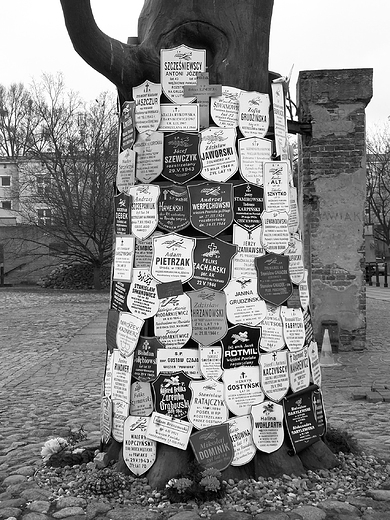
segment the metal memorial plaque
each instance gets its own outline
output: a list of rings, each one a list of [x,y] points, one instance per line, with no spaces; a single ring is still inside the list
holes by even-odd
[[[321,389],[313,390],[312,398],[314,406],[315,414],[317,421],[318,434],[321,438],[326,432],[326,416],[323,401]]]
[[[160,110],[160,99],[162,91],[161,84],[154,83],[150,81],[145,81],[144,83],[132,89],[133,98],[135,102],[135,125],[139,133],[152,131],[156,130],[160,122],[161,115]]]
[[[121,192],[129,193],[130,188],[134,185],[135,181],[135,164],[136,156],[135,152],[131,149],[127,149],[118,154],[118,166],[116,178],[116,185],[117,189]]]
[[[213,426],[201,431],[192,434],[190,438],[190,443],[197,461],[202,467],[209,468],[213,468],[222,471],[230,465],[234,456],[234,452],[232,442],[229,433],[229,425],[225,423],[217,426]]]
[[[290,387],[293,392],[297,392],[304,389],[308,387],[310,383],[310,369],[309,362],[308,347],[304,347],[302,350],[295,352],[287,352],[288,360],[290,383]]]
[[[206,379],[211,379],[218,380],[221,376],[223,372],[222,367],[222,348],[220,345],[206,346],[199,345],[200,364],[200,368],[202,376]]]
[[[285,106],[284,85],[279,82],[272,82],[271,85],[274,125],[274,129],[276,152],[276,156],[279,156],[283,160],[288,157],[288,141],[287,126]]]
[[[264,401],[264,402],[254,406],[251,411],[253,426],[253,440],[258,450],[267,453],[271,453],[276,451],[282,446],[284,439],[284,435],[283,418],[284,420],[283,406],[279,404],[269,401]]]
[[[289,207],[290,207],[289,214],[289,220],[288,224],[290,233],[293,234],[297,232],[299,228],[299,211],[297,199],[298,195],[297,194],[297,188],[290,185],[289,190],[290,188]]]
[[[132,377],[141,382],[149,382],[153,380],[157,377],[157,348],[163,348],[163,346],[156,337],[150,337],[140,336],[134,354]]]
[[[118,442],[123,442],[123,429],[124,423],[129,414],[129,402],[124,401],[117,399],[113,399],[112,404],[112,435],[114,439]]]
[[[229,128],[209,127],[201,132],[200,149],[200,156],[202,165],[201,176],[208,181],[221,182],[225,182],[237,172],[238,168],[238,157],[235,144],[236,138],[236,128]]]
[[[122,150],[131,149],[134,143],[135,135],[135,126],[134,122],[135,118],[135,101],[125,101],[122,106],[122,112],[120,121],[121,123],[121,146]]]
[[[263,211],[263,188],[261,187],[249,184],[242,184],[234,187],[234,193],[233,197],[234,207],[234,221],[249,232],[262,225],[261,215]]]
[[[171,374],[178,371],[182,371],[191,378],[198,379],[202,377],[200,370],[199,352],[198,349],[188,348],[181,349],[173,348],[164,348],[162,349],[158,349],[157,354],[157,372],[160,373]]]
[[[285,253],[285,254],[289,256],[289,270],[290,278],[293,283],[297,285],[303,280],[304,275],[303,252],[303,246],[302,241],[295,235],[291,237],[288,248]]]
[[[181,280],[173,280],[173,281],[161,283],[157,284],[157,292],[159,299],[169,298],[175,296],[179,296],[184,293],[183,286]]]
[[[299,284],[299,292],[300,302],[303,309],[306,310],[309,308],[310,301],[310,297],[308,285],[308,272],[305,268],[304,270],[304,274],[302,279],[300,283]]]
[[[239,279],[232,279],[224,289],[226,295],[227,309],[227,317],[229,322],[233,324],[240,324],[252,326],[256,326],[260,324],[267,314],[266,302],[260,298],[257,292],[257,280],[249,278],[241,278]]]
[[[158,223],[158,215],[157,204],[160,188],[156,185],[149,185],[141,184],[130,188],[130,194],[132,198],[131,213],[132,234],[138,239],[143,240],[151,235],[156,228]]]
[[[201,163],[199,153],[199,133],[188,133],[180,131],[173,133],[164,135],[164,168],[162,174],[168,180],[177,184],[184,184],[197,176],[201,169]]]
[[[178,419],[174,419],[163,414],[153,412],[147,428],[146,435],[148,439],[172,446],[179,449],[186,450],[188,445],[192,429],[192,425],[186,421]]]
[[[303,314],[301,309],[282,307],[281,310],[281,317],[283,324],[283,332],[287,347],[292,352],[296,352],[302,349],[305,344],[305,330],[304,323]]]
[[[136,153],[136,178],[142,183],[148,184],[157,178],[161,173],[163,169],[163,133],[159,132],[153,132],[151,133],[147,133],[139,134],[133,148]]]
[[[130,393],[130,414],[134,416],[150,416],[154,409],[153,405],[153,401],[151,387],[150,383],[146,382],[141,382],[137,381],[132,383]]]
[[[127,296],[130,286],[130,282],[113,281],[112,283],[111,296],[111,300],[110,305],[112,310],[119,312],[128,312],[127,303]],[[116,336],[116,330],[115,333]]]
[[[229,415],[227,406],[223,398],[223,383],[212,380],[203,380],[199,381],[191,381],[190,386],[192,392],[192,396],[188,413],[188,418],[195,428],[199,429],[203,429],[211,426],[218,425],[226,421]]]
[[[177,47],[169,49],[161,49],[161,64],[160,68],[161,74],[161,82],[163,91],[167,98],[174,103],[190,103],[195,100],[195,97],[191,98],[184,97],[183,89],[184,85],[196,85],[197,73],[206,71],[206,50],[194,49],[185,45],[181,45]]]
[[[248,415],[252,406],[256,404],[261,403],[264,399],[264,394],[261,388],[260,381],[260,371],[259,366],[242,366],[236,368],[224,370],[222,378],[224,385],[224,396],[226,404],[230,411],[237,416]]]
[[[210,105],[211,117],[216,125],[223,128],[235,128],[238,126],[239,108],[239,96],[242,91],[238,88],[227,86],[222,86],[222,94],[219,96],[215,96],[211,98]]]
[[[255,259],[255,264],[258,276],[258,293],[262,299],[276,306],[282,305],[292,294],[292,285],[288,270],[288,257],[272,253]]]
[[[114,230],[116,235],[130,235],[130,197],[124,193],[120,193],[114,197],[115,216],[114,225]]]
[[[153,239],[156,237],[163,236],[163,233],[160,231],[155,231],[154,233],[144,240],[136,239],[135,243],[134,264],[135,268],[145,269],[150,271],[151,269],[153,253]]]
[[[289,201],[290,190],[289,185],[289,163],[280,161],[278,162],[264,162],[264,188],[265,206],[267,212],[284,212],[289,213],[290,210]]]
[[[199,132],[199,104],[193,104],[188,105],[184,104],[178,105],[168,104],[161,104],[161,118],[158,130],[161,132],[173,132],[181,130],[187,132]]]
[[[154,318],[155,334],[165,348],[173,347],[180,348],[186,344],[190,338],[192,333],[192,328],[190,300],[186,293],[166,298],[160,300],[159,310]]]
[[[237,325],[229,329],[222,341],[223,347],[223,369],[230,369],[242,366],[255,366],[259,364],[259,339],[260,341],[261,328],[257,327],[250,327],[241,325]]]
[[[314,337],[313,332],[313,327],[311,317],[311,313],[309,308],[307,308],[307,309],[303,311],[303,316],[305,332],[305,345],[309,345],[311,341],[313,341]]]
[[[289,389],[289,375],[288,368],[287,351],[280,351],[260,355],[261,382],[264,392],[268,398],[274,401],[279,401],[285,397]]]
[[[173,418],[187,420],[187,416],[192,393],[190,387],[191,380],[183,371],[178,371],[170,374],[160,373],[156,380],[152,383],[155,399],[155,411],[161,414],[167,415]]]
[[[158,227],[168,232],[174,232],[183,230],[190,225],[190,209],[189,196],[187,187],[171,185],[172,186],[161,187],[158,203]]]
[[[272,150],[272,140],[264,139],[257,137],[250,137],[246,138],[238,139],[239,160],[240,176],[248,182],[259,186],[263,186],[263,168],[264,162],[271,160]]]
[[[226,334],[228,327],[227,323],[226,304],[226,297],[224,293],[216,291],[207,287],[196,291],[191,291],[187,293],[191,301],[192,335],[192,339],[203,346],[209,346],[220,340]]]
[[[308,347],[308,353],[310,362],[311,378],[314,384],[321,388],[322,379],[321,368],[319,360],[318,347],[317,343],[313,340]]]
[[[261,323],[262,333],[260,344],[260,349],[266,352],[272,352],[280,350],[285,346],[285,342],[283,334],[283,324],[280,315],[280,307],[267,304],[267,314]]]
[[[232,276],[234,278],[257,278],[257,273],[255,265],[255,258],[263,256],[265,254],[264,249],[261,243],[261,238],[262,228],[259,227],[250,232],[241,227],[236,224],[233,224],[233,242],[237,247],[237,252],[233,259]]]
[[[159,300],[157,294],[156,285],[157,283],[149,271],[141,269],[133,269],[133,275],[132,280],[127,298],[127,305],[130,313],[137,317],[145,320],[146,319],[152,317],[157,313],[159,305]]]
[[[103,396],[101,400],[100,415],[100,427],[101,437],[104,443],[108,443],[110,441],[112,429],[112,402],[111,398],[107,396]]]
[[[130,282],[132,278],[132,274],[134,255],[135,241],[134,237],[125,235],[115,236],[115,245],[113,265],[113,280]]]
[[[159,282],[167,282],[176,280],[180,280],[183,284],[193,277],[194,267],[193,257],[195,245],[195,239],[171,233],[154,238],[153,243],[153,253],[151,273]]]
[[[156,459],[156,442],[147,438],[146,433],[149,422],[149,417],[133,417],[129,416],[124,423],[123,458],[130,471],[137,476],[140,476],[147,472],[152,466]]]
[[[127,312],[121,312],[119,318],[117,330],[116,341],[119,350],[122,355],[126,357],[130,356],[134,351],[138,342],[139,336],[142,328],[144,324],[144,320],[137,317]]]
[[[238,417],[233,417],[227,421],[229,428],[229,434],[233,445],[234,457],[231,463],[232,466],[241,466],[246,464],[252,460],[256,453],[256,447],[253,441],[252,434],[252,423],[250,415],[245,415]]]
[[[116,342],[116,337],[117,329],[119,318],[119,312],[113,309],[109,309],[107,318],[106,327],[106,344],[108,352],[112,352],[117,347]]]
[[[133,356],[129,356],[125,357],[121,355],[120,351],[116,349],[113,354],[114,355],[113,362],[112,391],[112,399],[117,399],[125,401],[129,403],[130,401],[130,390],[131,376],[133,360]]]
[[[268,252],[281,254],[285,252],[289,246],[290,242],[290,234],[288,228],[288,216],[286,212],[280,212],[280,213],[264,211],[262,215],[262,236],[261,238],[264,249]]]
[[[232,259],[236,252],[236,246],[215,238],[197,239],[194,255],[194,277],[189,281],[189,285],[194,289],[199,289],[204,287],[208,287],[217,290],[221,290],[229,283],[231,275],[231,265]]]
[[[112,381],[113,365],[114,355],[113,357],[113,352],[107,351],[106,356],[106,360],[104,377],[103,386],[103,396],[108,397],[110,397],[112,392]]]
[[[318,441],[322,432],[318,426],[316,410],[316,400],[312,392],[318,388],[315,386],[311,386],[306,389],[288,396],[283,403],[284,407],[287,429],[295,452],[297,453],[314,443]]]
[[[244,137],[250,137],[254,136],[262,138],[267,134],[269,123],[269,114],[270,102],[268,94],[261,93],[254,91],[250,92],[242,91],[239,97],[239,128]]]
[[[190,199],[190,218],[192,226],[197,230],[209,236],[214,237],[222,232],[232,224],[233,220],[233,185],[229,183],[221,183],[219,184],[209,183],[202,184],[188,187]]]

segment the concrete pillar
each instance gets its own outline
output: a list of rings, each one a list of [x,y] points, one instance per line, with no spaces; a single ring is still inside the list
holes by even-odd
[[[299,137],[299,173],[298,180],[302,209],[305,256],[305,265],[310,268],[309,284],[311,296],[314,329],[317,340],[321,342],[321,321],[338,321],[340,336],[339,350],[359,350],[365,348],[366,326],[365,282],[364,273],[364,241],[363,236],[365,193],[365,109],[372,96],[372,69],[346,69],[337,70],[304,71],[299,74],[298,85],[298,108],[300,121],[312,123],[312,135]]]

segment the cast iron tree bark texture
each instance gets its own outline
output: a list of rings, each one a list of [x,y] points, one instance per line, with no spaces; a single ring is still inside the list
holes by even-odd
[[[273,0],[146,0],[139,19],[138,28],[138,44],[134,45],[125,44],[103,33],[98,27],[94,19],[89,0],[61,0],[67,29],[76,51],[86,62],[116,85],[122,100],[131,100],[132,88],[148,80],[159,83],[160,48],[170,48],[183,44],[197,48],[206,49],[208,70],[212,82],[260,92],[268,92],[268,69],[269,39]]]
[[[95,23],[89,0],[61,0],[67,28],[75,49],[82,58],[116,85],[122,101],[132,99],[132,88],[141,84],[145,81],[160,82],[160,50],[172,48],[184,44],[193,48],[205,49],[207,53],[207,65],[211,83],[240,88],[247,91],[269,92],[269,75],[268,69],[269,39],[273,0],[146,0],[139,19],[137,44],[125,44],[104,34]],[[337,463],[334,457],[323,442],[319,441],[305,450],[305,457],[292,456],[286,443],[277,452],[269,454],[258,452],[255,458],[245,466],[227,468],[224,472],[224,478],[245,478],[251,476],[277,476],[284,473],[300,475],[306,468],[331,467]],[[159,442],[157,450],[157,460],[147,474],[149,484],[153,487],[163,487],[169,479],[184,473],[191,457],[190,449],[183,451]],[[119,459],[118,469],[125,471],[126,467],[120,452],[121,444],[112,439],[106,459]]]

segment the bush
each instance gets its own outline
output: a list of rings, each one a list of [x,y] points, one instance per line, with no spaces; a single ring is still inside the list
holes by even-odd
[[[344,430],[334,427],[328,426],[324,439],[325,443],[333,453],[337,454],[341,452],[348,454],[350,453],[355,454],[359,454],[361,451],[357,441],[351,434]]]
[[[38,284],[45,288],[56,289],[74,289],[78,290],[85,289],[94,289],[93,276],[93,266],[89,264],[72,264],[70,265],[62,264],[55,268],[52,272]],[[102,289],[110,287],[110,276],[111,270],[108,266],[102,268],[100,279]]]

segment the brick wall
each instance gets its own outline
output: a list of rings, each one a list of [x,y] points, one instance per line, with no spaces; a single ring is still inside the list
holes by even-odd
[[[305,71],[300,73],[298,83],[299,120],[312,123],[312,135],[299,137],[299,184],[303,216],[305,263],[309,268],[313,319],[317,340],[321,342],[321,322],[327,320],[338,321],[340,333],[340,350],[365,349],[366,311],[364,269],[364,242],[363,238],[365,187],[365,108],[372,96],[372,69],[345,69],[341,70]]]

